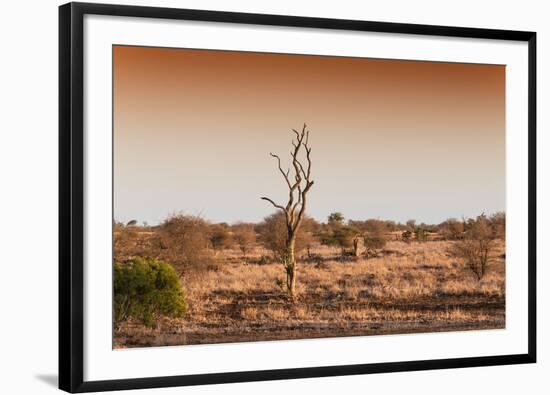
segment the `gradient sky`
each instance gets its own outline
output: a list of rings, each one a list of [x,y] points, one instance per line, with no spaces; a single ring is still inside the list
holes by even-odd
[[[123,221],[134,219],[155,224],[174,212],[200,215],[215,222],[258,221],[273,212],[273,206],[259,198],[264,195],[285,203],[288,192],[270,152],[278,153],[288,162],[293,128],[299,129],[305,121],[309,125],[315,184],[309,194],[308,214],[319,220],[325,220],[329,212],[340,211],[349,219],[381,218],[402,221],[413,218],[420,222],[435,223],[450,217],[471,216],[505,210],[505,66],[221,51],[114,46],[114,218]]]

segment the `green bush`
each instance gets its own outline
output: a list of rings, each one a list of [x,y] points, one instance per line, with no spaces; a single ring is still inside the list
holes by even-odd
[[[167,263],[153,259],[137,258],[123,264],[115,262],[114,269],[114,317],[116,325],[130,317],[139,320],[148,326],[152,326],[155,318],[161,315],[176,317],[184,315],[187,310],[187,305],[177,273],[172,266]]]

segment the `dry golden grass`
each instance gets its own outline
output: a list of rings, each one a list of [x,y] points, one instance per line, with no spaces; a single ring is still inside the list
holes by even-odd
[[[487,273],[480,281],[459,262],[448,254],[451,241],[432,241],[423,243],[390,241],[378,258],[341,260],[336,250],[320,245],[312,252],[323,258],[315,262],[299,261],[297,284],[298,298],[291,302],[277,284],[284,274],[282,264],[256,264],[268,252],[257,246],[244,264],[239,251],[224,251],[217,256],[223,263],[220,270],[209,272],[193,283],[184,285],[190,309],[185,318],[171,320],[163,319],[157,328],[149,330],[128,322],[115,334],[116,347],[171,344],[186,344],[380,334],[499,328],[503,328],[505,323],[505,282],[504,243],[500,242]]]

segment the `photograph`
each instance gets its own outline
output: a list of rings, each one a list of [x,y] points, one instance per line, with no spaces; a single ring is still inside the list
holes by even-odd
[[[112,70],[113,216],[112,220],[113,314],[113,349],[365,336],[506,329],[506,65],[208,49],[112,45]]]

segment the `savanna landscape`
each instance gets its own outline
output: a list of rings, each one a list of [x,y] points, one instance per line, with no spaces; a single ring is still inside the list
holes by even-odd
[[[362,240],[355,256],[352,238],[343,237],[325,244],[315,236],[313,227],[303,233],[304,240],[299,239],[297,252],[299,265],[295,298],[290,297],[283,284],[285,275],[283,266],[277,257],[282,243],[264,230],[270,221],[282,223],[280,216],[274,215],[261,224],[209,224],[200,218],[176,215],[158,228],[118,225],[115,234],[118,262],[125,262],[139,256],[156,256],[168,260],[170,255],[177,252],[162,250],[160,246],[164,237],[179,237],[164,233],[174,223],[194,235],[181,249],[193,249],[189,257],[170,260],[181,262],[182,278],[188,309],[181,317],[158,316],[150,326],[133,317],[116,324],[115,347],[186,344],[402,333],[505,328],[505,267],[504,240],[498,237],[489,239],[488,258],[482,274],[468,265],[472,263],[452,247],[465,245],[463,223],[452,220],[430,229],[425,240],[403,239],[412,226],[374,220],[353,225],[377,232],[389,228],[405,230],[386,231],[378,248],[367,251]],[[479,223],[487,222],[496,237],[501,231],[504,217],[498,214],[490,219],[480,217]],[[333,232],[332,227],[349,229],[347,224],[329,223],[315,225],[319,232]],[[485,226],[471,220],[465,226]],[[191,266],[187,274],[183,268],[187,265]],[[414,225],[417,231],[423,227]]]
[[[113,348],[122,348],[498,329],[506,328],[506,228],[504,114],[504,66],[492,65],[145,47],[115,46],[113,50]]]
[[[293,172],[282,169],[279,155],[271,154],[289,192],[287,204],[279,204],[268,197],[261,197],[278,211],[258,223],[213,223],[198,216],[173,214],[158,226],[139,226],[135,220],[114,225],[115,267],[115,347],[150,346],[383,334],[505,328],[505,213],[459,220],[449,219],[439,224],[425,224],[410,220],[404,224],[377,219],[347,220],[341,212],[329,213],[326,222],[320,223],[306,215],[308,193],[313,185],[311,149],[308,143],[309,133],[305,124],[301,132],[294,130],[291,154]]]

